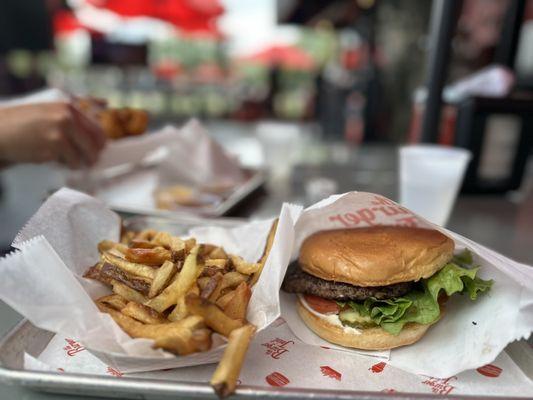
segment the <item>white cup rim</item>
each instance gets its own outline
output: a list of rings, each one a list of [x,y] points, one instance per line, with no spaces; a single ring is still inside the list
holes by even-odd
[[[431,157],[432,159],[439,158],[443,158],[469,161],[473,154],[468,150],[463,148],[431,144],[418,144],[416,145],[407,145],[401,146],[399,150],[401,156],[414,157],[424,157],[422,158]]]

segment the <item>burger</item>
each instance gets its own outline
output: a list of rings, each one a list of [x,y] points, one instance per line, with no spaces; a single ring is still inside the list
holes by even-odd
[[[300,249],[298,261],[291,265],[282,285],[284,291],[297,294],[297,310],[304,323],[316,334],[329,342],[348,347],[369,350],[383,350],[411,344],[417,341],[425,334],[429,327],[441,318],[446,300],[454,294],[465,294],[473,301],[479,294],[490,289],[492,281],[482,280],[477,275],[477,268],[471,268],[472,256],[468,249],[454,256],[454,241],[437,230],[407,227],[376,226],[374,227],[320,231],[306,238]]]

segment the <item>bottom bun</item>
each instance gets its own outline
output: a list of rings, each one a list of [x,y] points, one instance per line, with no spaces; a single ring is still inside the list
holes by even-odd
[[[348,347],[366,350],[384,350],[411,344],[419,340],[426,332],[430,326],[426,324],[407,323],[398,335],[392,335],[379,327],[360,329],[360,334],[344,330],[342,327],[332,324],[312,313],[298,300],[298,313],[306,325],[316,334],[322,338],[332,343],[343,346]]]

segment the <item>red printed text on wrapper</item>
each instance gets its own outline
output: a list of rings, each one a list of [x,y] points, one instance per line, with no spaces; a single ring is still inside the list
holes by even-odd
[[[453,376],[445,379],[430,377],[421,383],[430,387],[433,393],[442,395],[446,395],[452,392],[455,388],[455,386],[451,385],[449,381],[457,380],[457,376]]]
[[[78,342],[72,339],[65,339],[66,343],[67,341],[67,346],[66,346],[62,349],[65,350],[66,354],[71,357],[75,356],[76,354],[85,350],[85,347]]]
[[[321,366],[320,368],[322,375],[338,381],[341,381],[342,379],[342,374],[339,372],[328,366]]]
[[[419,220],[413,213],[390,200],[380,196],[375,196],[369,207],[365,207],[348,212],[332,215],[328,218],[330,222],[338,223],[344,227],[360,227],[381,225],[379,221],[382,218],[393,218],[394,225],[413,227],[419,226]]]
[[[270,355],[274,359],[280,359],[283,354],[289,351],[289,347],[295,343],[291,340],[286,340],[279,338],[275,338],[266,343],[264,343],[261,345],[267,348],[265,355]]]

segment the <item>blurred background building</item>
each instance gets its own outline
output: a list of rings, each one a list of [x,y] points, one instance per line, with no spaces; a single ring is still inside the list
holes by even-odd
[[[429,25],[432,2],[412,0],[254,0],[3,0],[0,4],[0,96],[11,96],[38,89],[46,85],[61,88],[79,95],[90,95],[106,99],[111,105],[139,107],[149,110],[155,121],[179,121],[195,116],[207,119],[249,122],[265,119],[317,122],[323,136],[356,143],[364,141],[398,141],[416,137],[425,96],[421,88],[425,83]],[[448,82],[454,82],[494,62],[502,40],[504,20],[515,0],[464,0],[453,36]],[[517,2],[523,4],[516,60],[511,67],[517,74],[520,89],[529,89],[533,84],[533,48],[530,44],[533,33],[533,0]],[[454,112],[444,109],[443,118],[453,123]]]
[[[462,185],[462,193],[502,194],[520,189],[528,170],[527,164],[533,141],[533,0],[52,0],[0,0],[0,101],[52,86],[79,96],[92,96],[106,100],[110,106],[142,108],[150,112],[150,131],[168,123],[179,125],[194,116],[204,121],[211,135],[247,167],[283,171],[285,184],[268,189],[275,207],[287,200],[310,203],[334,192],[353,189],[375,191],[393,198],[398,166],[394,157],[376,155],[381,146],[395,155],[396,145],[408,142],[436,142],[468,149],[473,154]],[[7,243],[50,192],[64,184],[50,165],[20,165],[0,170],[0,214],[5,232],[0,232],[0,243]],[[434,111],[432,124],[428,122],[426,109]],[[364,186],[375,182],[377,189]]]

